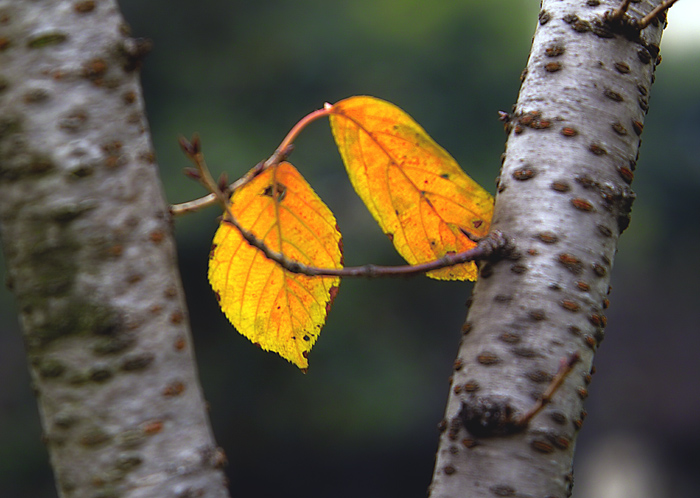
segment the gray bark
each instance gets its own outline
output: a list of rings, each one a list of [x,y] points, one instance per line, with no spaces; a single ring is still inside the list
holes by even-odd
[[[603,337],[610,274],[619,235],[627,225],[634,195],[630,188],[663,26],[648,26],[637,40],[607,29],[601,18],[604,12],[620,5],[621,1],[544,0],[510,129],[499,182],[492,228],[513,237],[519,257],[483,265],[476,286],[455,365],[431,489],[432,498],[509,496],[561,498],[570,495],[573,482],[572,461],[576,437],[585,416],[583,402],[590,382],[593,355]],[[549,405],[520,432],[509,423],[531,407],[558,369],[559,361],[577,351],[582,357]],[[660,1],[632,2],[629,14],[638,20]]]
[[[168,209],[162,193],[143,108],[138,72],[143,43],[130,38],[115,1],[38,1],[0,0],[0,229],[11,288],[16,296],[45,437],[61,497],[228,497],[222,466],[225,458],[213,439],[196,370],[185,303],[176,264],[176,255]]]

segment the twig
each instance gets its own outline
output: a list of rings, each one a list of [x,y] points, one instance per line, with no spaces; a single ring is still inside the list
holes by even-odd
[[[638,24],[640,30],[646,28],[653,20],[659,16],[665,11],[669,9],[678,0],[665,0],[648,14],[641,19]]]
[[[218,199],[214,193],[210,193],[210,194],[194,200],[182,203],[176,204],[170,206],[170,212],[173,216],[177,216],[198,211],[216,203]],[[247,175],[230,184],[226,189],[231,192],[242,186],[250,180],[249,175]],[[262,166],[262,161],[258,166]]]
[[[365,277],[365,278],[395,276],[412,276],[472,261],[487,259],[510,250],[510,241],[501,231],[494,231],[479,241],[476,247],[463,252],[447,254],[441,258],[430,262],[416,265],[383,266],[369,265],[336,269],[309,266],[289,258],[283,254],[272,250],[260,239],[241,225],[231,211],[228,196],[212,178],[204,160],[199,141],[196,137],[190,142],[181,137],[180,143],[183,150],[196,167],[197,174],[192,176],[197,178],[211,193],[223,208],[225,212],[223,221],[235,227],[249,244],[258,249],[269,259],[276,262],[288,272],[312,276]]]
[[[332,104],[326,103],[323,108],[310,113],[297,122],[294,127],[290,130],[274,153],[265,161],[258,163],[254,169],[246,175],[228,186],[228,191],[232,192],[236,189],[241,187],[261,172],[270,167],[272,167],[287,159],[293,149],[293,142],[302,130],[312,122],[320,118],[329,115],[332,109]],[[173,216],[177,216],[197,211],[213,204],[217,202],[217,197],[213,192],[207,195],[192,201],[176,204],[170,206],[170,211]],[[185,149],[181,139],[181,146]],[[185,150],[189,157],[189,151]]]
[[[572,370],[574,366],[580,359],[580,354],[577,351],[565,359],[561,360],[557,373],[545,391],[533,406],[514,423],[519,427],[525,427],[546,405],[550,403],[554,394],[562,384],[566,377]]]
[[[507,250],[510,243],[509,239],[500,231],[491,232],[485,237],[472,249],[458,253],[447,254],[441,258],[421,264],[410,265],[381,266],[372,264],[360,266],[339,268],[340,269],[312,267],[288,258],[283,254],[270,250],[262,241],[246,230],[241,228],[234,223],[232,223],[251,245],[261,250],[267,258],[273,260],[289,272],[311,276],[326,276],[372,278],[386,277],[413,276],[468,262],[488,259]],[[228,219],[224,222],[232,222]]]
[[[629,7],[631,0],[622,0],[621,5],[617,8],[613,10],[608,19],[613,22],[617,22],[621,20],[627,11]]]

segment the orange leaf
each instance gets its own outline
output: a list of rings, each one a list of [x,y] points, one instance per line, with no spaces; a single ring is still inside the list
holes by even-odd
[[[224,313],[239,332],[264,349],[275,352],[304,370],[308,367],[307,356],[319,334],[338,289],[340,279],[336,277],[311,277],[286,271],[275,262],[266,258],[262,251],[248,244],[237,229],[223,220],[215,235],[209,261],[209,280]],[[290,163],[284,162],[275,167],[269,168],[235,191],[231,198],[231,211],[242,226],[253,233],[271,249],[306,265],[329,268],[342,268],[342,242],[334,216],[296,169]]]
[[[488,233],[493,207],[492,196],[464,173],[454,159],[427,134],[407,113],[387,102],[370,96],[359,96],[342,100],[331,107],[330,118],[332,132],[354,188],[385,233],[389,236],[398,252],[411,264],[425,263],[439,258],[450,252],[460,252],[471,249],[476,245],[465,233],[481,238]],[[435,279],[476,280],[476,264],[470,263],[433,271],[426,274]]]

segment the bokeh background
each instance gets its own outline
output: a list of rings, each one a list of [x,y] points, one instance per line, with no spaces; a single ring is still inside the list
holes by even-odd
[[[359,0],[330,2],[326,0],[148,0],[119,1],[135,36],[148,37],[155,43],[142,71],[147,108],[167,197],[173,204],[200,196],[201,188],[180,173],[187,163],[177,147],[176,136],[200,132],[211,169],[236,178],[270,154],[296,120],[312,110],[351,95],[371,94],[395,103],[411,114],[475,179],[492,191],[505,138],[496,114],[514,104],[537,18],[538,3],[533,0]],[[256,348],[235,332],[219,311],[206,281],[207,256],[218,213],[215,207],[176,221],[180,263],[189,305],[201,375],[217,440],[228,454],[231,492],[237,497],[424,497],[431,477],[437,436],[470,285],[418,278],[406,280],[345,280],[326,326],[311,356],[311,368],[306,376],[280,358]],[[686,21],[700,18],[697,2],[683,0],[673,8],[653,91],[634,188],[638,194],[630,229],[623,235],[615,265],[607,336],[596,358],[597,373],[587,402],[588,418],[580,436],[576,464],[575,498],[681,498],[698,496],[700,459],[700,288],[700,224],[700,26],[688,27]],[[0,288],[0,496],[4,498],[56,497],[44,449],[11,293]],[[291,159],[336,214],[344,236],[347,264],[397,264],[401,261],[350,188],[326,122],[317,122],[303,134]]]

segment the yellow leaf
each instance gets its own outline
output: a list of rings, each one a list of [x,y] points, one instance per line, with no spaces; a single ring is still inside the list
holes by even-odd
[[[354,188],[385,233],[389,236],[398,252],[411,264],[425,263],[439,258],[450,252],[460,252],[471,249],[476,245],[464,232],[480,238],[488,233],[493,207],[492,196],[464,173],[454,159],[441,147],[407,114],[399,108],[385,101],[370,96],[359,96],[346,99],[333,105],[330,114],[330,123],[334,137]],[[432,278],[455,280],[476,280],[477,272],[475,264],[472,262],[433,271],[426,274]]]
[[[319,334],[338,289],[340,279],[336,277],[311,277],[286,271],[275,262],[266,258],[262,251],[248,244],[237,229],[229,223],[222,221],[215,235],[209,261],[209,280],[224,313],[238,331],[263,349],[275,352],[304,370],[308,367],[307,356]],[[342,242],[334,216],[296,169],[290,163],[284,162],[275,167],[269,168],[235,191],[231,197],[231,211],[242,226],[264,242],[268,247],[306,265],[328,268],[342,268]]]

